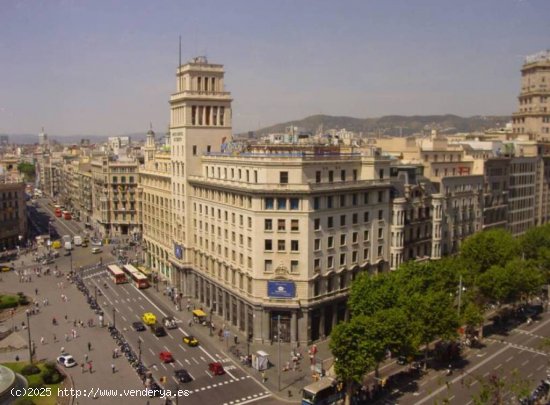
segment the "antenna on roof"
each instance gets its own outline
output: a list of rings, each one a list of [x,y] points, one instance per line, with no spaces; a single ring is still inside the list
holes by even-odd
[[[179,63],[178,68],[181,67],[181,34],[179,37]]]

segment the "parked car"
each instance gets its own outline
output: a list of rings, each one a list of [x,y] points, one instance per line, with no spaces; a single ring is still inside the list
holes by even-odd
[[[179,369],[174,372],[176,379],[180,382],[185,383],[193,381],[193,379],[187,370],[183,369]]]
[[[54,260],[51,258],[45,258],[47,259],[43,259],[41,262],[42,265],[46,265],[54,263]]]
[[[94,246],[100,246],[98,247],[102,246],[102,241],[97,239],[92,239],[91,241],[91,245]]]
[[[174,361],[174,359],[171,353],[172,352],[164,351],[162,352],[160,352],[159,356],[160,360],[164,363],[170,363]]]
[[[72,355],[67,354],[63,354],[57,358],[57,363],[67,368],[73,367],[77,364]]]
[[[191,336],[184,336],[183,338],[183,342],[192,347],[198,346],[199,342],[194,336],[190,335]]]
[[[145,325],[141,322],[139,321],[137,321],[132,323],[132,326],[134,330],[139,332],[142,331],[146,330],[146,329]]]
[[[209,363],[209,371],[214,375],[221,375],[225,374],[225,372],[223,366],[220,362],[211,362],[213,363]]]
[[[93,247],[91,251],[93,255],[94,254],[97,254],[102,252],[102,249],[98,247]]]
[[[10,266],[2,266],[1,269],[2,272],[6,272],[13,271],[14,269],[14,267]]]
[[[52,242],[51,247],[54,249],[60,249],[62,245],[61,242],[62,241],[56,240]]]

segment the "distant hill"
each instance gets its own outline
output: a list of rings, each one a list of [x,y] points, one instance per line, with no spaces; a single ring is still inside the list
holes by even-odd
[[[358,118],[341,116],[315,115],[298,120],[278,124],[253,131],[256,137],[262,136],[272,133],[284,133],[287,126],[294,126],[304,128],[314,133],[331,129],[345,129],[363,134],[408,135],[426,130],[437,129],[442,132],[449,133],[481,131],[492,128],[500,128],[510,121],[510,116],[482,116],[464,117],[449,114],[445,115],[411,116],[390,115],[377,118]]]

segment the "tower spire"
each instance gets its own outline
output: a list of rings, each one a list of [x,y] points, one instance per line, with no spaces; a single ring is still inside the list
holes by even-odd
[[[181,67],[181,34],[179,37],[179,61],[178,68]]]

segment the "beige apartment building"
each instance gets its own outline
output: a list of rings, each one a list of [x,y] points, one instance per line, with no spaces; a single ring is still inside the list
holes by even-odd
[[[550,141],[550,50],[546,50],[530,56],[526,58],[521,70],[522,78],[520,95],[518,96],[519,104],[519,108],[517,112],[513,114],[513,133],[517,135],[528,135],[529,139],[549,143]]]
[[[170,151],[167,147],[157,150],[155,144],[155,134],[151,129],[147,134],[147,138],[144,153],[145,163],[140,167],[141,211],[144,251],[144,259],[146,267],[154,272],[153,279],[170,281],[174,285],[175,279],[170,262],[170,256],[174,248],[172,237],[172,167]]]
[[[137,162],[133,158],[110,156],[102,156],[91,161],[93,212],[92,225],[97,233],[104,238],[130,238],[137,239],[141,236],[140,200],[138,190],[139,175]]]
[[[245,148],[231,142],[231,97],[223,88],[223,66],[208,63],[205,58],[196,58],[177,70],[177,93],[171,96],[171,133],[173,234],[175,244],[170,254],[178,290],[197,299],[207,311],[212,310],[256,341],[273,341],[277,334],[276,323],[280,319],[282,340],[305,343],[327,336],[334,324],[346,317],[346,300],[350,283],[361,270],[373,272],[388,268],[390,203],[389,160],[380,157],[378,151],[372,150],[361,153],[343,152],[339,148],[307,145],[261,145]]]

